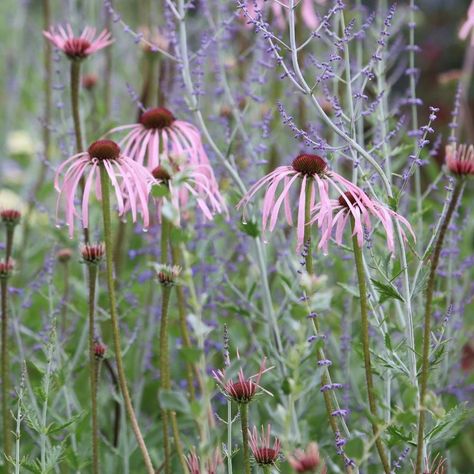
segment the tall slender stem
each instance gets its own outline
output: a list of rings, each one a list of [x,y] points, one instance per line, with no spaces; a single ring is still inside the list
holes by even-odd
[[[361,326],[364,361],[366,382],[369,405],[370,412],[372,416],[370,421],[372,426],[372,430],[375,437],[375,443],[381,461],[386,474],[390,474],[391,470],[385,451],[383,443],[379,436],[379,429],[376,422],[377,414],[376,398],[374,391],[374,387],[371,364],[369,336],[368,307],[366,281],[366,277],[363,262],[362,251],[358,244],[357,237],[354,233],[352,238],[353,244],[354,255],[357,272],[359,287],[359,295],[361,315]],[[352,230],[354,230],[354,219],[351,219]]]
[[[6,230],[6,237],[5,258],[5,262],[7,262],[8,263],[12,255],[13,244],[14,228],[15,227],[7,225]]]
[[[424,431],[426,415],[426,411],[424,404],[427,388],[429,374],[431,338],[431,321],[433,297],[436,279],[436,273],[447,230],[453,214],[456,208],[465,182],[461,179],[457,179],[444,220],[440,227],[439,232],[431,258],[431,263],[429,276],[427,284],[425,305],[424,320],[422,363],[420,379],[420,389],[419,412],[418,428],[417,447],[416,474],[421,474],[423,461],[424,439]]]
[[[161,389],[164,390],[170,390],[169,362],[168,351],[168,310],[171,288],[167,286],[163,286],[162,297],[162,309],[160,327],[160,367]],[[171,452],[169,440],[169,411],[162,408],[163,443],[165,460],[164,463],[164,470],[165,474],[171,474],[171,463],[170,465]]]
[[[83,144],[80,115],[79,99],[81,60],[70,60],[70,86],[71,110],[73,118],[74,130],[75,134],[76,150],[77,154],[83,152]],[[85,243],[89,243],[89,232],[87,228],[83,228],[84,239]],[[84,190],[84,179],[81,177],[81,186]]]
[[[67,325],[67,317],[69,297],[69,291],[70,287],[69,282],[69,265],[66,260],[63,264],[63,269],[64,273],[63,276],[64,280],[64,284],[62,300],[61,317],[61,335],[64,336],[66,331]]]
[[[100,165],[100,176],[102,196],[102,206],[106,260],[106,272],[110,312],[112,326],[115,355],[120,388],[123,396],[126,410],[140,450],[143,458],[147,473],[154,474],[154,469],[150,457],[137,421],[129,393],[126,380],[121,353],[120,337],[117,312],[113,268],[112,227],[111,222],[110,201],[108,177],[104,166]]]
[[[9,386],[10,388],[9,377],[10,369],[9,364],[8,341],[8,303],[7,299],[8,295],[8,278],[3,276],[0,280],[1,292],[1,339],[2,343],[1,354],[1,363],[2,407],[4,456],[8,458],[11,457],[12,450],[11,429],[11,419],[8,406],[9,394]],[[11,472],[8,466],[8,461],[5,461],[5,473]]]
[[[80,154],[83,150],[83,146],[81,124],[80,115],[79,100],[80,78],[81,64],[80,60],[70,60],[70,68],[71,108],[73,119],[74,130],[75,136],[76,152]]]
[[[184,291],[182,286],[177,286],[176,288],[177,302],[181,335],[183,342],[183,346],[188,349],[191,348],[191,341],[187,327],[185,299]],[[194,385],[194,375],[195,375],[199,383],[200,388],[202,388],[202,382],[198,367],[194,364],[190,362],[186,362],[186,373],[189,397],[190,401],[194,401],[196,397]],[[171,242],[171,248],[173,263],[175,265],[180,265],[181,261],[179,247]]]
[[[180,436],[179,432],[177,419],[176,412],[172,411],[170,414],[171,421],[173,434],[175,445],[175,447],[180,464],[184,473],[188,470],[182,445],[180,440]]]
[[[340,430],[337,422],[335,418],[332,414],[334,411],[334,406],[330,391],[323,391],[323,396],[330,426],[337,440],[340,435]],[[304,239],[306,251],[305,260],[306,269],[309,275],[314,274],[313,264],[311,242],[311,225],[305,225],[304,232]],[[305,224],[310,222],[311,214],[311,204],[313,188],[311,178],[310,178],[307,183],[305,199]],[[326,367],[323,372],[321,378],[321,387],[332,383],[329,373],[329,371]],[[317,351],[317,356],[319,362],[327,359],[323,348],[321,346]],[[321,334],[319,322],[316,318],[312,318],[312,322],[317,334]],[[351,473],[352,469],[350,465],[346,465],[345,468],[347,473]]]
[[[227,474],[233,474],[232,453],[232,403],[229,399],[227,402]]]
[[[244,466],[244,470],[245,474],[251,474],[250,458],[249,445],[248,422],[248,404],[243,403],[239,405],[241,425],[242,436],[243,448]]]
[[[96,360],[94,348],[95,328],[95,298],[96,290],[97,268],[95,264],[88,264],[89,282],[89,300],[88,304],[89,308],[89,358],[91,410],[92,432],[92,470],[93,474],[99,474],[99,437],[98,428],[97,405],[97,388],[98,380],[96,367],[98,363]]]
[[[112,444],[116,449],[118,446],[119,438],[120,434],[121,414],[121,405],[118,400],[114,400],[114,414],[113,435]],[[118,394],[120,390],[120,385],[112,365],[108,359],[104,359],[104,363],[105,367],[109,373],[113,386]]]

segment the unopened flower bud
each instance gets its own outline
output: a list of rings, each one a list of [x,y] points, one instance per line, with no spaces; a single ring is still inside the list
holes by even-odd
[[[95,265],[99,264],[103,257],[105,252],[105,248],[103,244],[99,243],[100,244],[87,244],[83,246],[81,252],[83,261],[87,264],[95,264]]]

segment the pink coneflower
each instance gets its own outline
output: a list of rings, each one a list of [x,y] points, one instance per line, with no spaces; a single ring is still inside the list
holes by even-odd
[[[67,24],[65,28],[61,26],[52,27],[47,31],[43,31],[44,36],[55,46],[66,54],[70,59],[81,60],[103,48],[108,46],[113,43],[110,33],[104,29],[96,38],[96,29],[91,27],[85,27],[80,36],[75,36],[70,24]]]
[[[304,24],[310,29],[314,30],[319,26],[320,21],[314,7],[314,0],[302,0],[299,2],[301,5],[301,18]],[[281,3],[273,1],[271,4],[271,8],[275,24],[281,30],[285,29],[287,24],[287,13],[289,9],[289,0]],[[252,18],[256,19],[256,13],[255,2],[258,9],[262,11],[267,3],[270,3],[263,0],[247,0],[247,7],[249,14]],[[327,0],[316,0],[320,5],[324,5]],[[250,22],[248,26],[253,26]],[[299,3],[295,1],[295,5]]]
[[[189,474],[202,474],[200,459],[197,455],[195,450],[193,449],[189,454],[186,459],[186,463],[188,468]],[[215,450],[211,458],[206,461],[205,466],[206,470],[206,474],[217,474],[218,468],[221,463],[222,465],[222,458],[220,454],[219,449],[215,449]]]
[[[263,358],[258,373],[246,378],[241,368],[239,369],[237,381],[230,380],[226,380],[225,372],[222,370],[212,371],[212,375],[219,385],[225,396],[234,401],[241,404],[249,403],[257,393],[259,389],[267,393],[259,384],[262,376],[265,372],[269,371],[273,367],[267,368],[265,367],[266,363],[266,358]]]
[[[57,202],[57,216],[62,198],[65,202],[65,219],[69,229],[71,239],[74,231],[74,217],[76,213],[74,202],[76,194],[81,178],[85,177],[85,183],[82,198],[81,214],[82,226],[87,229],[89,225],[89,213],[88,208],[91,191],[94,186],[97,199],[101,200],[100,167],[104,167],[111,182],[117,199],[119,216],[125,213],[125,201],[131,210],[134,223],[138,212],[142,213],[145,229],[149,224],[148,197],[154,178],[145,168],[123,154],[117,144],[110,140],[100,140],[91,144],[87,152],[76,154],[64,162],[58,169],[55,176],[54,185],[59,194]],[[66,167],[62,184],[59,183],[60,176]]]
[[[81,82],[83,88],[87,90],[92,90],[97,84],[99,79],[97,75],[92,73],[83,76]]]
[[[81,251],[81,255],[84,263],[89,264],[95,265],[99,264],[102,260],[105,254],[105,247],[103,243],[98,243],[96,244],[86,244],[82,246]]]
[[[446,474],[447,470],[446,461],[446,459],[441,456],[437,455],[431,464],[429,457],[426,461],[425,459],[426,467],[424,471],[423,469],[423,474]]]
[[[21,216],[21,212],[15,209],[5,209],[1,211],[0,212],[0,218],[2,222],[3,223],[8,227],[14,227],[20,222]]]
[[[14,268],[14,264],[13,260],[9,259],[8,261],[2,260],[0,260],[0,279],[4,279],[8,278],[11,274]]]
[[[371,217],[375,217],[382,225],[386,233],[388,250],[394,253],[394,230],[392,219],[398,220],[411,234],[415,240],[415,237],[412,228],[405,218],[374,200],[370,199],[361,189],[346,192],[340,196],[337,200],[329,200],[330,204],[333,210],[336,214],[332,220],[330,225],[327,225],[327,209],[322,207],[320,203],[316,204],[312,211],[314,216],[310,222],[318,222],[322,235],[319,246],[326,251],[333,229],[335,229],[335,239],[337,244],[341,245],[344,230],[351,218],[354,220],[354,228],[353,233],[357,238],[358,246],[362,247],[364,239],[364,227],[369,233],[372,229],[371,222]],[[406,238],[405,234],[402,230],[402,236]]]
[[[316,442],[312,442],[307,446],[306,450],[297,449],[292,455],[288,456],[288,461],[294,470],[298,473],[313,473],[320,467],[322,463],[320,458],[318,446]],[[319,474],[326,474],[327,470],[324,464]]]
[[[324,229],[330,228],[332,224],[332,215],[333,209],[329,195],[329,184],[333,187],[338,194],[342,195],[347,191],[357,194],[362,190],[339,174],[329,170],[326,162],[321,156],[310,154],[302,154],[295,158],[290,166],[281,166],[255,183],[239,203],[237,207],[246,206],[259,189],[268,186],[263,201],[262,223],[263,233],[268,228],[270,232],[274,230],[281,207],[284,207],[285,216],[289,225],[293,225],[292,210],[290,203],[290,190],[296,184],[301,182],[297,207],[297,250],[304,244],[304,229],[309,222],[305,222],[305,203],[307,187],[311,186],[311,209],[315,203],[316,191],[319,195],[320,209],[317,223]],[[278,198],[276,198],[277,189],[281,183],[283,188]]]
[[[98,341],[95,341],[93,346],[94,356],[97,360],[101,360],[104,358],[107,347],[102,343]]]
[[[57,258],[60,263],[65,263],[69,262],[71,258],[73,253],[71,249],[67,248],[63,248],[59,250],[56,255]]]
[[[154,168],[151,172],[154,178],[168,190],[167,194],[173,207],[176,211],[178,218],[184,215],[187,207],[190,196],[194,197],[200,209],[208,220],[212,220],[215,213],[223,213],[227,214],[227,208],[224,199],[217,188],[209,179],[209,173],[213,173],[208,165],[197,165],[185,164],[181,167],[175,160],[173,164],[163,162],[163,164]],[[157,212],[160,219],[163,202],[163,197],[154,197],[157,208]],[[173,172],[170,167],[174,168]]]
[[[458,176],[463,176],[474,175],[474,146],[463,144],[458,146],[455,144],[446,146],[446,164],[449,170],[454,174]]]
[[[473,0],[468,10],[468,16],[466,20],[461,27],[459,31],[459,38],[463,40],[466,40],[469,35],[472,31],[474,27],[474,0]],[[474,45],[474,35],[471,40]]]
[[[268,423],[266,434],[263,425],[261,429],[261,436],[259,437],[257,429],[254,425],[253,431],[249,430],[249,442],[252,453],[256,463],[259,465],[273,465],[278,461],[281,447],[280,439],[275,438],[273,446],[272,448],[270,439],[271,433],[271,427]]]
[[[151,170],[155,168],[161,164],[161,157],[178,156],[184,156],[187,162],[196,165],[209,165],[209,161],[205,152],[198,129],[188,122],[177,120],[171,111],[163,107],[157,107],[145,111],[141,116],[138,123],[116,127],[108,133],[112,133],[127,130],[128,134],[118,143],[124,148],[124,153],[131,157],[137,162]]]

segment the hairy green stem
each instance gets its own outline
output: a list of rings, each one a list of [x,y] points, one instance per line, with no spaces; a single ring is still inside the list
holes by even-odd
[[[391,470],[385,451],[383,443],[380,437],[379,428],[376,421],[377,415],[376,397],[374,391],[374,386],[372,374],[370,351],[369,334],[368,307],[366,277],[363,263],[362,252],[357,240],[357,236],[353,234],[352,238],[355,262],[357,273],[359,288],[359,295],[361,315],[361,326],[365,373],[369,407],[371,415],[371,420],[372,430],[375,437],[375,444],[384,470],[386,474],[390,474]],[[354,219],[351,218],[352,231],[354,231]]]
[[[340,430],[336,419],[332,414],[334,411],[334,406],[330,391],[323,391],[323,396],[330,426],[336,438],[340,437]],[[311,242],[311,225],[305,225],[304,234],[304,238],[306,254],[305,255],[306,269],[309,275],[314,275]],[[311,179],[309,179],[307,183],[305,199],[305,224],[310,221],[311,213],[311,197],[313,188]],[[321,378],[321,387],[332,383],[329,374],[329,370],[323,370]],[[326,356],[323,348],[321,346],[317,351],[317,355],[318,361],[326,360]],[[317,334],[321,334],[319,322],[316,317],[311,319]],[[352,469],[350,465],[345,467],[347,473],[351,473]]]
[[[112,444],[116,449],[118,446],[119,438],[120,434],[121,414],[121,405],[118,400],[114,400],[114,414],[113,435]],[[109,373],[112,383],[118,395],[120,389],[119,382],[114,370],[110,361],[106,358],[104,362],[105,367]]]
[[[458,179],[450,199],[446,214],[440,228],[431,259],[430,271],[427,284],[424,316],[423,321],[424,325],[423,336],[422,364],[420,378],[420,389],[419,412],[417,444],[416,474],[422,474],[424,442],[424,432],[426,417],[426,409],[424,405],[426,396],[429,373],[431,337],[431,323],[433,298],[436,279],[436,273],[441,253],[448,227],[461,195],[464,184],[463,179]]]
[[[5,262],[8,263],[12,255],[14,230],[16,228],[7,224],[6,229],[6,237],[5,258]]]
[[[249,449],[248,416],[248,404],[243,403],[239,405],[240,417],[241,423],[242,439],[243,447],[244,469],[244,474],[251,474],[250,455]],[[230,449],[232,447],[227,447]]]
[[[178,285],[176,288],[177,302],[181,335],[184,347],[188,349],[192,347],[191,341],[187,325],[186,317],[185,294],[182,286]],[[202,382],[198,368],[194,363],[186,362],[186,372],[188,391],[190,402],[195,401],[196,397],[194,385],[195,375],[202,389]],[[173,262],[174,265],[180,265],[181,261],[179,247],[171,242],[171,250]]]
[[[229,399],[227,402],[227,474],[233,474],[232,455],[232,403]]]
[[[98,363],[96,360],[94,348],[95,328],[95,302],[97,271],[97,266],[94,264],[88,264],[89,288],[89,299],[88,303],[89,315],[89,366],[91,407],[92,447],[92,470],[93,474],[99,474],[99,435],[98,428],[97,405],[97,393],[98,375],[97,370]]]
[[[12,451],[11,426],[11,419],[8,406],[9,396],[9,388],[10,384],[9,377],[10,369],[9,364],[8,341],[8,279],[4,277],[0,279],[1,293],[1,339],[2,343],[1,354],[1,362],[2,408],[3,430],[3,450],[4,456],[10,458]],[[5,473],[10,472],[7,462],[5,460]]]
[[[163,286],[162,297],[162,307],[160,327],[160,361],[159,365],[160,369],[161,387],[162,390],[170,390],[169,358],[168,351],[168,308],[171,290],[171,287],[167,286]],[[165,474],[171,474],[171,450],[169,440],[169,411],[162,408],[163,443],[165,460],[164,463],[164,470]]]
[[[177,419],[176,412],[172,411],[170,414],[171,421],[174,440],[176,450],[180,464],[184,473],[188,470],[188,469],[180,437]]]
[[[107,173],[104,166],[100,165],[100,176],[102,196],[102,206],[106,260],[106,272],[110,311],[113,335],[113,339],[119,383],[128,416],[144,461],[145,466],[148,474],[154,474],[154,469],[149,454],[139,427],[128,390],[122,358],[121,351],[120,336],[116,306],[116,301],[113,266],[112,230],[110,204],[109,185]]]
[[[79,97],[81,70],[81,60],[70,60],[70,86],[71,110],[73,119],[76,147],[76,152],[81,153],[84,149],[82,136],[80,114]],[[83,228],[84,239],[85,243],[89,243],[89,231],[87,228]],[[84,178],[82,177],[80,182],[82,190],[84,189]]]
[[[70,287],[69,282],[69,265],[67,261],[62,264],[64,272],[63,276],[64,280],[64,284],[62,300],[61,317],[61,336],[65,334],[67,326],[67,313],[68,309],[69,291]]]

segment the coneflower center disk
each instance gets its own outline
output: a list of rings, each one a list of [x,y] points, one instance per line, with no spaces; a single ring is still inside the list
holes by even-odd
[[[232,383],[229,389],[230,394],[234,399],[242,402],[246,402],[250,401],[255,394],[256,389],[256,385],[251,381],[246,381],[244,382],[238,382]]]
[[[91,45],[90,42],[85,39],[81,38],[73,38],[67,40],[64,44],[64,51],[66,55],[72,58],[79,59],[85,58],[88,54],[86,52]]]
[[[347,203],[348,200],[351,205],[353,205],[357,206],[357,201],[353,193],[349,191],[347,191],[342,195],[340,195],[338,199],[339,205],[344,207],[349,208],[348,201]],[[359,200],[360,202],[360,197]]]
[[[294,170],[300,173],[307,175],[320,175],[324,173],[327,168],[327,163],[323,158],[318,155],[308,154],[301,154],[294,159],[292,163]]]
[[[155,168],[154,168],[151,173],[155,179],[166,182],[172,179],[169,173],[164,167],[160,166],[159,166]]]
[[[98,140],[90,145],[88,149],[88,153],[91,158],[95,158],[99,160],[113,160],[117,159],[120,155],[120,148],[118,144],[111,140]]]
[[[150,129],[162,129],[171,126],[175,119],[174,115],[167,109],[163,107],[157,107],[144,112],[140,118],[140,122],[145,128]]]
[[[254,454],[255,460],[260,464],[272,464],[274,463],[276,459],[278,454],[277,453],[274,449],[270,448],[259,448],[257,452],[255,453]]]

